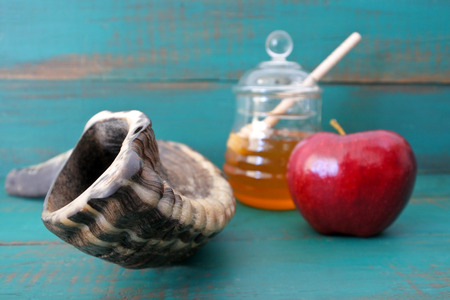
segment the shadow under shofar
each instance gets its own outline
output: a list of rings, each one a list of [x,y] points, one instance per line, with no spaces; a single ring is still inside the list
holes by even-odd
[[[84,252],[128,268],[143,268],[159,266],[186,258],[222,230],[234,215],[235,203],[231,188],[219,169],[203,156],[186,145],[168,141],[156,140],[148,117],[140,111],[132,111],[115,113],[104,111],[97,114],[89,120],[75,148],[39,165],[9,172],[4,189],[10,194],[25,197],[41,197],[46,194],[42,216],[42,220],[47,228],[62,239]]]

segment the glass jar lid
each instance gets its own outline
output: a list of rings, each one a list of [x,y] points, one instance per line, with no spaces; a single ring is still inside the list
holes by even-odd
[[[272,60],[262,62],[255,68],[244,73],[239,82],[233,89],[236,93],[266,94],[281,93],[285,92],[294,94],[301,93],[316,93],[321,91],[316,82],[310,78],[305,81],[309,74],[303,70],[299,64],[295,62],[286,60],[287,56],[293,51],[293,40],[287,32],[280,30],[276,30],[268,35],[265,45],[266,51]]]

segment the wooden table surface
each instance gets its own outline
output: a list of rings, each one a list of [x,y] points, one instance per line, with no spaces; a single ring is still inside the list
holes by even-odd
[[[450,130],[450,45],[448,20],[450,4],[447,0],[314,1],[226,0],[210,1],[146,0],[100,1],[0,0],[0,187],[10,169],[41,162],[74,146],[87,120],[101,110],[141,110],[151,118],[157,138],[182,142],[194,148],[220,167],[224,161],[225,144],[232,125],[236,107],[231,89],[243,73],[268,57],[264,50],[265,37],[273,30],[285,29],[294,39],[294,49],[289,59],[298,62],[307,70],[312,70],[342,41],[353,31],[359,31],[364,39],[323,80],[323,130],[331,131],[328,120],[335,117],[348,132],[382,129],[395,130],[409,141],[417,157],[420,172],[411,201],[396,222],[380,236],[364,239],[339,236],[329,237],[316,234],[296,211],[274,212],[255,209],[239,204],[235,216],[225,230],[187,261],[176,265],[146,270],[127,270],[84,254],[52,235],[39,220],[43,200],[10,197],[0,188],[0,299],[380,299],[450,299]]]
[[[16,198],[0,193],[0,227],[2,231],[0,242],[0,298],[35,299],[260,299],[448,299],[450,295],[450,175],[420,175],[412,199],[397,221],[380,236],[365,239],[340,236],[322,236],[313,231],[296,211],[278,212],[259,210],[239,204],[235,216],[225,230],[186,261],[172,266],[142,270],[128,270],[87,255],[64,243],[47,231],[40,220],[42,200]]]

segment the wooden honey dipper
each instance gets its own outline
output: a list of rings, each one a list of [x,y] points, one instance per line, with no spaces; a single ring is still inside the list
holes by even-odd
[[[361,39],[361,35],[355,31],[345,40],[321,63],[314,69],[302,83],[302,86],[307,86],[319,81],[355,46],[358,44]],[[286,113],[295,103],[298,97],[292,98],[292,92],[287,92],[277,94],[282,97],[287,97],[282,101],[272,110],[268,114],[270,115],[263,120],[258,122],[257,126],[261,129],[268,129],[273,127],[280,119],[274,115],[280,115]],[[253,131],[249,126],[254,126],[257,124],[251,123],[241,129],[240,134],[247,135]]]

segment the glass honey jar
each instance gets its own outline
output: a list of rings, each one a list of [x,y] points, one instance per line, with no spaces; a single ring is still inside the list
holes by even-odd
[[[321,89],[308,73],[304,71],[298,63],[286,59],[293,49],[293,43],[291,37],[286,32],[278,30],[271,33],[267,38],[265,48],[272,60],[261,62],[256,68],[245,73],[233,89],[236,95],[236,112],[234,125],[228,139],[225,157],[224,171],[237,199],[244,204],[258,208],[274,210],[287,210],[296,208],[290,195],[286,179],[286,168],[290,154],[297,143],[306,137],[320,130],[321,118]]]

